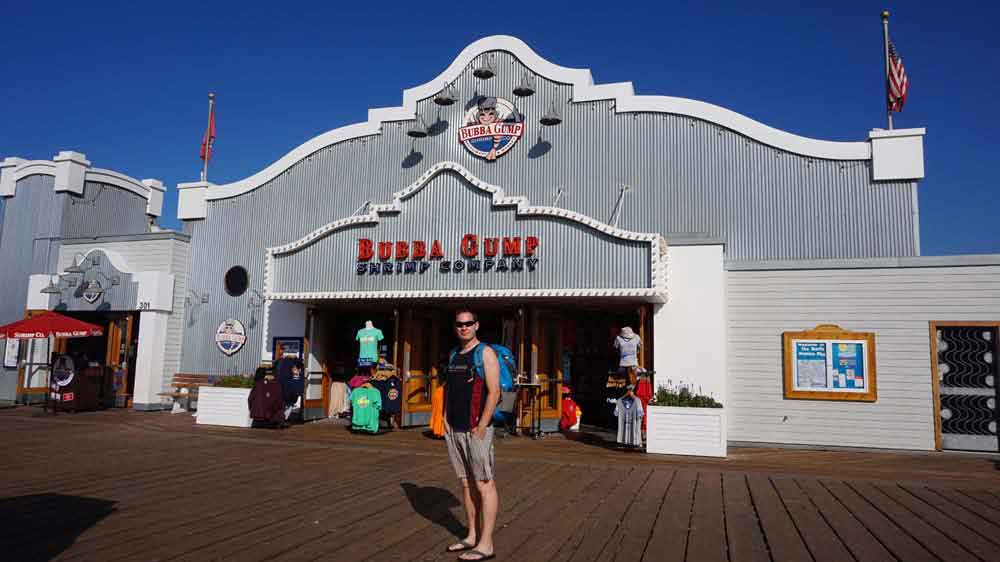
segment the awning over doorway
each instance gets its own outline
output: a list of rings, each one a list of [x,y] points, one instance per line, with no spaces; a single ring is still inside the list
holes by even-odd
[[[49,311],[31,318],[0,326],[0,338],[28,339],[45,338],[52,336],[59,338],[73,338],[99,336],[103,335],[103,329],[99,326],[71,318],[55,312]]]

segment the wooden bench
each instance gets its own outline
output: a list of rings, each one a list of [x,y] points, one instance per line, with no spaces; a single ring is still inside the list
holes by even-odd
[[[205,374],[199,374],[177,373],[170,384],[174,387],[174,391],[157,393],[160,396],[168,396],[177,399],[185,399],[185,409],[190,411],[190,405],[192,400],[197,400],[198,392],[199,388],[203,386],[213,386],[209,375]]]

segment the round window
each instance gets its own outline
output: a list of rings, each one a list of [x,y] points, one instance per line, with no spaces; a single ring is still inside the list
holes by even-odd
[[[237,297],[245,293],[248,288],[249,278],[247,270],[241,266],[234,266],[227,271],[224,278],[225,290],[230,296]]]

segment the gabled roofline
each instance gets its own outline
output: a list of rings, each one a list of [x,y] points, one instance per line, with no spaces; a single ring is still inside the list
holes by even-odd
[[[545,60],[521,40],[511,36],[497,35],[477,40],[465,48],[445,70],[427,83],[403,91],[403,104],[398,107],[369,109],[368,121],[337,128],[317,136],[302,144],[256,174],[232,183],[214,186],[204,192],[204,200],[225,199],[249,192],[272,180],[295,164],[325,147],[351,139],[380,134],[382,123],[415,119],[418,101],[435,95],[445,84],[455,81],[474,59],[484,53],[495,51],[509,52],[535,73],[550,80],[572,85],[572,102],[584,102],[598,100],[614,100],[616,113],[653,112],[682,115],[714,123],[773,147],[809,157],[837,160],[871,160],[872,151],[870,142],[839,142],[814,139],[775,129],[733,111],[708,103],[689,99],[665,96],[636,96],[631,82],[594,85],[590,70],[563,67]]]
[[[157,217],[161,216],[163,197],[165,190],[161,180],[151,179],[138,180],[127,175],[107,169],[93,168],[84,154],[72,151],[62,151],[50,160],[26,160],[15,157],[8,157],[0,162],[0,197],[13,197],[16,193],[17,182],[31,175],[47,175],[55,178],[55,192],[70,192],[82,196],[85,182],[93,182],[111,185],[136,194],[147,200],[146,214]]]

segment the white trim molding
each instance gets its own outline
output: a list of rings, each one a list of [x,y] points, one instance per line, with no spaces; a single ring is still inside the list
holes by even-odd
[[[535,73],[550,80],[572,86],[571,102],[576,103],[600,100],[613,100],[616,113],[653,112],[682,115],[716,124],[775,148],[810,157],[837,160],[871,160],[872,152],[870,142],[839,142],[814,139],[775,129],[736,112],[702,101],[666,96],[636,96],[631,82],[595,85],[590,70],[562,67],[545,60],[520,39],[511,36],[497,35],[483,38],[467,46],[442,73],[425,84],[404,90],[402,106],[369,109],[367,121],[337,128],[310,139],[254,175],[232,183],[216,186],[204,193],[205,200],[210,201],[234,197],[251,191],[269,182],[298,162],[324,148],[347,140],[381,134],[382,123],[415,120],[418,102],[436,94],[444,84],[454,82],[479,55],[495,51],[509,52]],[[184,217],[179,218],[204,218],[204,215]]]
[[[667,243],[658,233],[644,233],[624,230],[579,213],[558,207],[532,206],[526,198],[521,196],[508,196],[501,187],[481,180],[460,164],[444,160],[432,166],[407,187],[394,193],[392,203],[368,205],[368,213],[343,218],[327,224],[297,240],[280,246],[266,248],[266,258],[264,266],[264,294],[266,299],[293,300],[355,298],[388,298],[493,297],[559,297],[563,296],[656,297],[665,299],[667,284]],[[551,216],[579,223],[601,233],[624,240],[643,242],[650,244],[651,276],[649,288],[587,289],[532,290],[462,291],[340,292],[303,293],[273,292],[274,257],[299,251],[340,230],[353,225],[380,223],[382,214],[398,214],[402,212],[402,202],[416,194],[434,178],[445,172],[455,172],[477,188],[492,195],[492,207],[515,207],[517,216]],[[265,308],[265,322],[269,312]]]
[[[84,154],[72,151],[62,151],[51,160],[24,160],[19,158],[9,157],[0,162],[0,196],[11,197],[16,196],[16,183],[26,177],[33,175],[47,175],[55,178],[54,191],[59,192],[70,192],[81,196],[84,191],[84,184],[89,181],[110,185],[136,194],[147,200],[147,214],[155,217],[161,216],[163,196],[165,189],[161,181],[154,179],[138,180],[127,175],[107,169],[93,168]]]
[[[665,302],[666,297],[660,289],[632,288],[571,288],[569,289],[520,289],[498,290],[438,290],[416,291],[370,291],[294,292],[271,293],[268,299],[273,300],[290,300],[295,301],[318,300],[408,299],[477,298],[543,298],[566,297],[638,297],[651,302]]]

